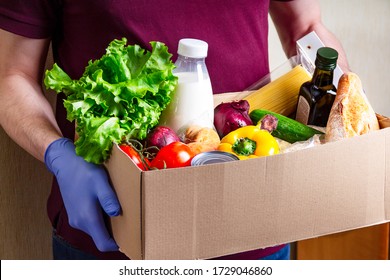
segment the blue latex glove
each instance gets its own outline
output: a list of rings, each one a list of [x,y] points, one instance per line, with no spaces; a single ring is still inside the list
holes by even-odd
[[[87,162],[75,153],[75,147],[72,141],[66,138],[60,138],[49,145],[45,153],[45,163],[48,169],[56,176],[69,220],[69,224],[74,228],[82,230],[91,236],[97,248],[101,251],[113,251],[118,250],[118,246],[108,232],[103,219],[102,209],[110,216],[117,216],[120,212],[120,205],[118,200],[108,181],[107,174],[103,167],[98,165]]]

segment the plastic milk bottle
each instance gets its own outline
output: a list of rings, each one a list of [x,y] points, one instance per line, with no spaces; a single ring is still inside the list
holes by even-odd
[[[160,120],[160,125],[164,125],[169,127],[175,131],[181,137],[189,125],[198,125],[204,127],[213,127],[214,113],[213,93],[210,79],[205,62],[207,56],[208,44],[201,40],[187,38],[179,40],[178,49],[178,57],[175,63],[176,67],[173,71],[173,74],[178,77],[178,84],[173,94],[172,99],[168,106],[162,113]]]

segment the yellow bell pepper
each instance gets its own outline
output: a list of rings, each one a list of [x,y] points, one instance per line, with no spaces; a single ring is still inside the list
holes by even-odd
[[[218,147],[218,150],[227,152],[232,153],[238,156],[242,160],[264,156],[274,155],[279,153],[279,146],[276,140],[268,131],[261,129],[257,126],[249,125],[237,129],[231,132],[221,139],[221,141]]]

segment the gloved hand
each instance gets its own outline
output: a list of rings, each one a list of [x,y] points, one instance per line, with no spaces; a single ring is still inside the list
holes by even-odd
[[[56,176],[65,207],[67,211],[70,225],[85,232],[91,236],[97,248],[101,251],[113,251],[118,250],[118,246],[108,232],[103,219],[102,208],[109,216],[117,216],[120,212],[120,205],[118,200],[108,181],[107,174],[103,167],[98,165],[87,162],[75,153],[75,147],[72,141],[66,138],[61,138],[52,142],[48,147],[45,153],[45,163],[48,169]]]

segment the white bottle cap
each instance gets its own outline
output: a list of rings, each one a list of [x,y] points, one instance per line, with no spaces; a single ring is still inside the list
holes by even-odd
[[[184,38],[186,39],[182,39],[179,41],[178,50],[178,54],[183,56],[195,58],[202,58],[207,57],[208,45],[205,41],[200,40],[196,39]]]

